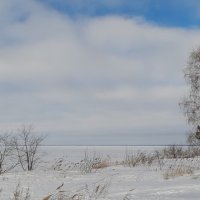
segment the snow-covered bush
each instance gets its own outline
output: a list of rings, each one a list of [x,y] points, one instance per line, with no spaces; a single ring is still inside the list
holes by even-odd
[[[139,151],[134,153],[126,151],[125,154],[125,158],[123,162],[123,163],[125,166],[134,167],[138,165],[143,165],[148,164],[146,165],[150,166],[156,158],[154,154],[148,154],[144,152]]]
[[[176,177],[185,175],[189,175],[193,174],[194,170],[192,166],[184,166],[184,165],[182,166],[181,165],[174,167],[170,166],[165,172],[163,175],[164,179],[167,179]]]
[[[21,187],[20,183],[18,183],[18,185],[16,187],[15,192],[14,190],[12,200],[31,200],[30,192],[29,188],[25,188],[25,189]]]
[[[94,152],[92,153],[91,153],[87,151],[85,151],[84,156],[84,158],[80,161],[79,166],[82,173],[91,173],[93,169],[94,170],[95,170],[108,167],[110,164],[109,165],[109,160],[105,159],[103,159],[100,155],[96,155],[98,154]]]

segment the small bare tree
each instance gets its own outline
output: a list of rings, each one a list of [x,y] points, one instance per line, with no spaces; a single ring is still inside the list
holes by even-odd
[[[39,161],[41,157],[41,156],[38,151],[38,147],[42,145],[41,144],[44,139],[44,137],[42,136],[38,136],[34,135],[33,131],[33,127],[31,125],[29,126],[23,126],[19,131],[18,135],[14,137],[13,141],[13,145],[16,151],[19,162],[21,166],[24,171],[29,171],[33,170],[36,165]]]
[[[14,157],[14,149],[12,145],[11,144],[11,136],[8,134],[2,134],[4,135],[0,135],[0,174],[2,174],[11,170],[15,167],[17,166],[18,162]]]

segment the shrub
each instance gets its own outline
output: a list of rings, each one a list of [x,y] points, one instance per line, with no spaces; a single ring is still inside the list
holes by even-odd
[[[90,153],[87,151],[85,151],[84,155],[84,159],[80,161],[80,162],[79,166],[82,173],[90,173],[94,170],[105,168],[109,166],[109,161],[105,159],[102,159],[102,157],[98,155],[94,152],[95,153]]]
[[[200,148],[197,146],[190,146],[186,148],[181,147],[183,146],[178,146],[174,145],[166,148],[164,148],[163,153],[165,158],[171,159],[184,158],[193,158],[199,156],[200,156]]]
[[[163,152],[165,157],[171,159],[182,158],[185,152],[183,151],[183,147],[174,145],[166,148],[164,148]]]
[[[138,165],[144,165],[146,164],[151,165],[156,158],[155,155],[149,154],[144,153],[146,152],[141,152],[139,151],[135,153],[131,153],[127,151],[125,153],[125,161],[124,159],[123,163],[125,166],[134,167]]]
[[[193,174],[194,170],[192,166],[188,166],[181,165],[174,167],[170,166],[163,175],[164,179],[167,179],[181,176],[189,174],[187,175],[189,175]]]
[[[20,183],[18,183],[18,185],[16,187],[15,191],[14,191],[12,200],[30,200],[31,198],[30,194],[30,190],[31,189],[27,188],[24,190],[20,185]]]

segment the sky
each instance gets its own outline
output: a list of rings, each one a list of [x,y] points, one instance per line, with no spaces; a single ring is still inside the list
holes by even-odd
[[[183,70],[186,65],[190,52],[200,44],[200,2],[193,0],[100,0],[2,0],[0,4],[0,125],[1,133],[18,130],[19,126],[33,124],[36,132],[46,135],[46,144],[53,145],[151,145],[184,144],[186,140],[186,135],[191,129],[178,105],[182,98],[188,94],[188,90],[184,78]]]

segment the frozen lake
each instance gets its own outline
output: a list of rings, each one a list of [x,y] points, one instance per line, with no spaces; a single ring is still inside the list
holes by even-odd
[[[142,151],[150,152],[164,148],[164,146],[44,146],[40,148],[44,153],[45,151],[45,156],[43,157],[47,156],[47,159],[62,157],[64,157],[68,159],[66,160],[77,162],[81,160],[84,156],[85,152],[88,152],[92,154],[97,154],[98,156],[105,157],[110,157],[113,161],[116,160],[120,160],[124,159],[125,154],[127,151],[131,153],[133,152]]]

